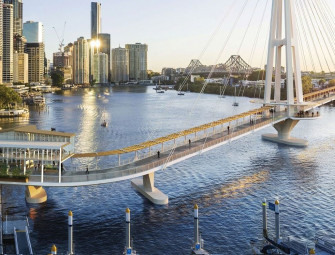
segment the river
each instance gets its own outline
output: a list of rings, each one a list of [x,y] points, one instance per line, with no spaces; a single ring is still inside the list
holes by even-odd
[[[65,254],[67,250],[67,215],[69,210],[73,210],[75,254],[122,254],[125,244],[125,210],[128,206],[131,211],[131,230],[134,247],[139,254],[189,254],[193,236],[193,207],[196,202],[199,207],[200,228],[206,249],[212,254],[250,254],[249,240],[262,237],[261,201],[265,198],[272,202],[276,199],[280,200],[282,236],[293,235],[310,241],[317,234],[334,235],[335,159],[334,155],[335,139],[335,110],[330,104],[319,109],[321,117],[313,121],[301,121],[294,129],[291,135],[309,140],[309,146],[305,148],[295,148],[262,141],[261,133],[276,132],[272,126],[172,166],[155,174],[155,186],[169,196],[169,204],[164,206],[153,205],[133,190],[129,180],[120,182],[95,186],[68,188],[47,188],[48,202],[38,205],[25,204],[23,187],[3,186],[4,214],[9,215],[28,215],[32,230],[31,239],[35,254],[47,254],[54,243],[58,249],[58,254]],[[234,97],[219,98],[215,95],[201,95],[193,93],[177,96],[177,91],[167,91],[161,94],[149,87],[118,87],[82,89],[45,95],[47,105],[45,110],[32,109],[29,119],[0,120],[2,128],[32,123],[41,129],[57,128],[55,130],[76,133],[76,152],[98,151],[124,147],[259,107],[249,102],[249,98],[237,98],[240,107],[233,107]],[[269,232],[274,233],[274,216],[269,212]],[[110,124],[105,128],[100,125],[104,119]],[[109,163],[101,160],[99,166]],[[88,159],[86,164],[95,164]]]

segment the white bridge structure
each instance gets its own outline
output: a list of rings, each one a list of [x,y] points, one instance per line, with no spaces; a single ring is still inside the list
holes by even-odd
[[[278,134],[262,134],[263,139],[292,146],[307,146],[307,141],[289,136],[290,132],[300,120],[311,120],[319,117],[319,113],[313,109],[335,100],[335,86],[329,88],[303,95],[299,57],[299,49],[297,41],[297,28],[295,14],[294,0],[273,0],[265,89],[263,107],[222,119],[128,147],[109,151],[91,152],[78,154],[74,153],[73,140],[73,134],[51,131],[40,131],[33,128],[33,127],[1,131],[0,151],[0,159],[7,168],[0,170],[0,184],[24,185],[28,186],[26,196],[28,202],[42,202],[46,200],[46,194],[42,186],[56,187],[94,185],[121,181],[131,179],[133,187],[155,204],[168,204],[168,197],[154,186],[154,173],[167,167],[202,153],[269,126],[274,126]],[[88,172],[66,170],[62,170],[62,162],[70,158],[96,158],[114,155],[116,164],[108,169],[92,170]],[[285,47],[287,78],[287,92],[285,101],[280,100],[281,61],[283,47]],[[124,154],[133,155],[132,159],[125,163],[122,159]],[[275,87],[271,87],[273,66],[275,69]],[[283,10],[285,19],[285,31],[282,27]],[[15,173],[8,166],[16,163]],[[274,98],[271,100],[272,89],[274,89]],[[45,165],[51,165],[50,169],[46,169]],[[157,150],[161,151],[158,155]]]

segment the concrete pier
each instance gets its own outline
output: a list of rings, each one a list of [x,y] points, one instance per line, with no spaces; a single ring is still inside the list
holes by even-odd
[[[135,179],[131,181],[132,187],[136,190],[152,202],[152,203],[160,205],[167,204],[168,202],[168,196],[163,193],[155,187],[154,186],[154,172],[142,176],[144,177],[136,179]]]
[[[27,186],[26,188],[25,195],[27,203],[43,203],[43,202],[47,201],[47,195],[45,190],[40,186]]]
[[[264,134],[262,135],[262,139],[269,141],[287,145],[299,147],[305,147],[309,144],[307,140],[295,138],[290,136],[291,131],[296,125],[299,121],[300,120],[292,119],[287,119],[285,120],[274,124],[274,128],[277,130],[278,134]]]

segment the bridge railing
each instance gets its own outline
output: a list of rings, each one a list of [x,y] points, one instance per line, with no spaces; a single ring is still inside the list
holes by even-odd
[[[278,114],[275,118],[268,117],[260,119],[255,123],[249,125],[245,125],[245,127],[240,129],[236,129],[229,134],[223,133],[219,136],[217,135],[214,137],[211,135],[206,138],[202,134],[203,140],[201,143],[194,144],[193,143],[191,147],[187,147],[188,149],[177,151],[170,157],[160,158],[160,159],[155,157],[151,162],[142,165],[125,168],[113,168],[100,170],[91,172],[87,175],[83,170],[82,173],[77,172],[76,174],[72,175],[63,175],[61,179],[61,183],[81,182],[94,181],[102,181],[108,179],[118,178],[142,173],[145,171],[158,167],[164,167],[169,162],[183,157],[195,153],[201,153],[205,149],[213,146],[219,143],[226,142],[233,138],[262,127],[265,125],[270,124],[275,120],[279,120],[283,118],[283,116]],[[51,176],[47,175],[49,176],[44,176],[44,182],[58,183],[58,176]],[[37,175],[31,177],[28,181],[34,181],[39,182],[41,177]]]

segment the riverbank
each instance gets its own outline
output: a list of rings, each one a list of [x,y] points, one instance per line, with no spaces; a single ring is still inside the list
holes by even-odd
[[[242,97],[259,98],[263,98],[264,94],[264,87],[246,86],[242,86],[238,85],[237,87],[236,85],[236,96]],[[220,84],[212,83],[208,83],[203,93],[208,94],[215,94],[219,95],[222,94],[228,96],[235,96],[235,86],[231,86],[229,85],[225,87],[224,85]],[[196,83],[191,83],[193,84],[188,84],[188,90],[191,92],[200,93],[202,89],[203,85],[204,84]],[[282,97],[281,99],[285,101],[286,97],[285,89],[282,89],[282,94],[281,92]],[[179,88],[180,84],[176,84],[178,85],[175,85],[175,90],[179,91]],[[182,87],[182,91],[186,91],[187,90],[187,86]],[[274,92],[272,90],[272,98]]]

